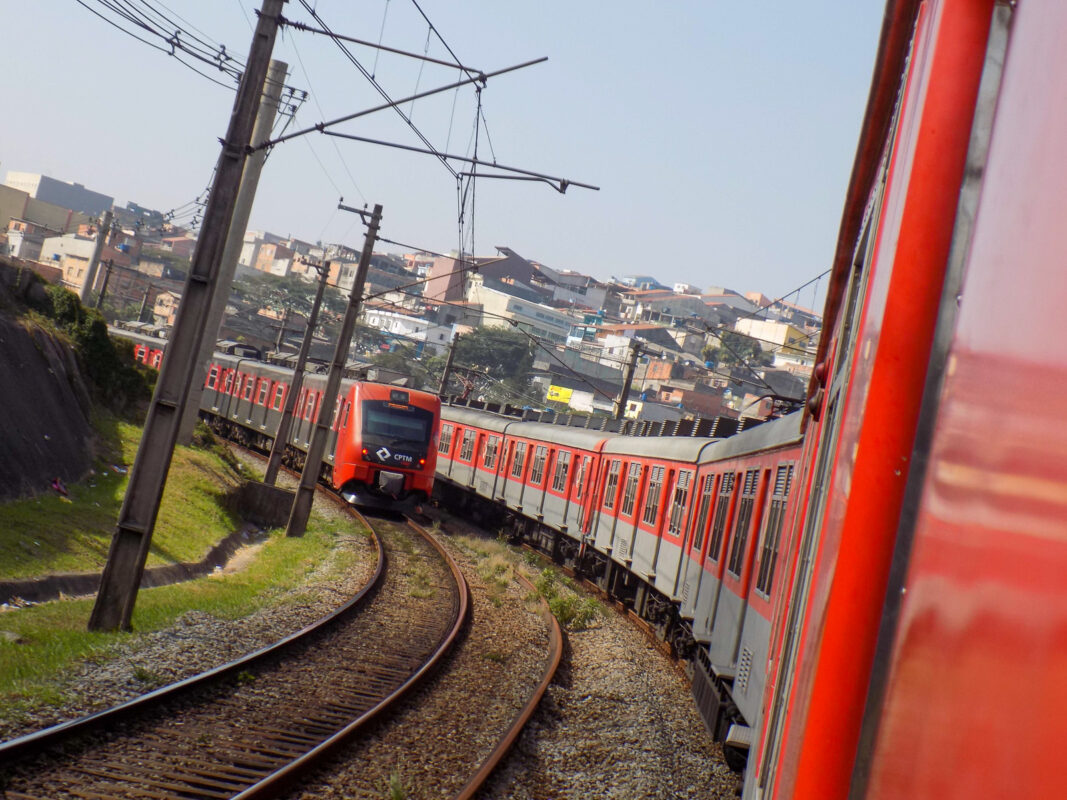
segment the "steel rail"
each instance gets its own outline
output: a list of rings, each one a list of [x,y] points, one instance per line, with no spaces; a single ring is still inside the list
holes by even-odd
[[[563,647],[563,636],[559,622],[550,610],[546,601],[541,597],[540,602],[542,616],[549,628],[550,644],[544,672],[540,682],[523,707],[516,716],[493,750],[463,788],[454,796],[454,800],[470,800],[484,785],[494,771],[509,753],[516,740],[538,707],[548,687],[555,676],[562,659]],[[529,591],[535,591],[535,587],[523,575],[516,575]]]
[[[417,532],[434,548],[447,564],[459,591],[459,607],[454,622],[431,657],[402,684],[378,703],[339,731],[299,758],[234,797],[233,800],[247,800],[280,797],[320,763],[348,743],[359,733],[419,686],[440,664],[449,653],[469,620],[470,604],[469,586],[457,563],[434,536],[408,517],[407,525]],[[353,510],[354,514],[364,519],[363,515]]]
[[[384,548],[379,534],[371,528],[372,538],[377,557],[375,571],[366,585],[355,595],[328,615],[294,633],[231,662],[150,692],[108,709],[46,728],[0,744],[0,763],[10,764],[52,748],[70,740],[146,713],[154,707],[220,683],[236,676],[252,667],[257,667],[331,628],[369,600],[380,587],[385,571]],[[340,499],[325,491],[330,498],[347,507]]]

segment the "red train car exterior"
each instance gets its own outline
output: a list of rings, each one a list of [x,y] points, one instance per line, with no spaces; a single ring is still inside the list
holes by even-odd
[[[1064,5],[1040,0],[929,0],[889,3],[866,121],[842,225],[820,356],[821,383],[813,383],[803,476],[809,507],[791,535],[800,542],[790,595],[778,610],[757,754],[750,761],[745,793],[750,798],[907,798],[1046,797],[1062,795],[1062,759],[1055,746],[1067,732],[1062,713],[1067,620],[1063,575],[1067,562],[1067,449],[1061,433],[1065,356],[1050,344],[1064,285],[1063,188],[1067,173],[1064,57],[1056,41],[1067,25]],[[1005,399],[1002,386],[1027,387],[1022,398]]]
[[[381,384],[358,382],[352,384],[339,410],[332,477],[333,486],[349,501],[359,504],[380,504],[403,500],[427,500],[432,490],[437,459],[440,424],[440,399],[436,396],[425,392]]]

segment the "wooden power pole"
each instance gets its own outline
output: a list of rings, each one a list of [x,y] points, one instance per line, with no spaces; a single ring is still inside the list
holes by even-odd
[[[207,316],[217,285],[219,265],[236,204],[236,199],[284,0],[264,0],[222,148],[204,218],[165,359],[155,388],[94,607],[87,627],[95,631],[130,630],[133,611],[190,384],[196,374],[197,357],[204,337]]]

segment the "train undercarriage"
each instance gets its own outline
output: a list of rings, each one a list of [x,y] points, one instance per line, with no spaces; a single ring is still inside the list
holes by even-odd
[[[486,530],[502,534],[511,544],[527,547],[544,555],[629,616],[653,638],[663,653],[677,662],[689,677],[695,701],[707,729],[714,740],[723,743],[726,762],[736,772],[744,771],[748,748],[727,743],[732,727],[747,725],[731,696],[732,678],[713,671],[706,648],[694,639],[690,622],[680,616],[677,604],[648,583],[585,543],[488,500],[461,486],[439,477],[434,486],[434,501],[450,513],[459,515]]]

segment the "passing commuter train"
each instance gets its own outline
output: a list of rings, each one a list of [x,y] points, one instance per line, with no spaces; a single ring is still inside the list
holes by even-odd
[[[749,800],[1062,797],[1065,772],[1060,744],[1067,739],[1067,437],[1067,362],[1058,325],[1067,288],[1064,188],[1067,184],[1067,4],[1050,0],[890,0],[887,9],[869,102],[846,201],[824,315],[824,328],[805,411],[719,441],[636,439],[567,428],[551,431],[445,407],[438,486],[457,503],[485,504],[505,525],[610,588],[692,660],[694,691],[710,727],[736,758],[749,740],[744,795]]]
[[[415,504],[428,500],[433,490],[441,402],[436,395],[400,387],[356,380],[342,380],[320,476],[350,503],[367,507],[393,507],[400,503]],[[236,355],[216,351],[208,368],[199,413],[218,434],[265,453],[271,449],[293,376],[292,370]],[[295,404],[284,463],[301,469],[321,407],[327,379],[325,375],[306,373]],[[165,355],[166,340],[119,328],[111,328],[110,335],[132,342],[134,360],[158,369]]]
[[[1058,325],[1067,291],[1067,229],[1062,198],[1067,184],[1067,4],[1053,0],[890,0],[833,263],[816,366],[805,411],[733,435],[621,437],[603,432],[522,422],[464,409],[444,408],[437,487],[446,501],[498,516],[509,531],[548,550],[611,590],[691,660],[694,692],[709,726],[736,759],[749,744],[743,797],[753,800],[877,800],[1062,796],[1067,640],[1067,363]]]

